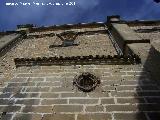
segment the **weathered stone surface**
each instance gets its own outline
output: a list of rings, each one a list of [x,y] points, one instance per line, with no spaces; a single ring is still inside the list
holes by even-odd
[[[131,30],[127,24],[118,24],[114,23],[112,24],[117,33],[119,33],[120,37],[121,37],[125,40],[131,41],[129,40],[133,41],[134,39],[136,41],[137,40],[141,40],[140,36],[139,38],[137,34],[138,33],[135,33],[132,29]]]
[[[53,112],[74,112],[72,113],[77,112],[82,112],[83,110],[83,106],[81,105],[54,105],[53,108]]]
[[[10,82],[27,82],[27,78],[14,78],[10,80],[12,81]]]
[[[19,98],[37,98],[39,95],[39,93],[17,93],[12,97]]]
[[[135,54],[139,55],[141,59],[143,64],[145,63],[147,59],[149,54],[149,50],[151,49],[151,44],[147,43],[135,43],[133,44],[128,44],[129,49],[135,53]],[[139,52],[142,51],[144,52]]]
[[[8,106],[0,106],[0,112],[7,112],[5,113],[10,112],[16,112],[20,111],[21,107],[22,106],[14,106],[10,105]]]
[[[93,113],[95,114],[78,114],[77,120],[112,120],[111,114],[105,113],[95,113],[97,114]]]
[[[106,109],[107,112],[116,111],[137,111],[138,110],[138,106],[134,105],[108,105],[107,104]]]
[[[52,92],[74,92],[73,88],[71,86],[69,87],[62,87],[52,88]]]
[[[39,82],[38,81],[37,86],[41,87],[44,86],[50,86],[57,87],[55,86],[60,87],[61,87],[61,82]]]
[[[43,117],[39,114],[23,114],[17,113],[15,117],[14,116],[13,120],[41,120],[42,118]]]
[[[75,115],[73,114],[50,114],[48,115],[44,115],[42,119],[43,120],[75,120]]]
[[[115,87],[113,86],[105,86],[101,88],[104,90],[102,91],[114,91],[115,89]]]
[[[40,98],[58,98],[59,96],[59,94],[53,93],[41,93]]]
[[[115,113],[114,116],[115,119],[118,120],[129,120],[127,119],[132,120],[148,120],[144,114],[145,113]]]
[[[3,114],[5,115],[1,115],[0,119],[1,117],[1,120],[11,120],[13,114]]]
[[[16,93],[20,91],[21,91],[23,87],[16,86],[18,87],[7,87],[3,89],[3,93],[4,92]]]
[[[136,91],[132,92],[111,92],[112,97],[133,97],[137,96],[137,95]]]
[[[25,92],[48,92],[50,88],[51,87],[28,87]]]
[[[88,93],[89,97],[94,98],[106,97],[110,97],[109,96],[107,92],[91,92],[93,93]]]
[[[114,99],[115,98],[105,98],[107,99],[103,98],[102,97],[101,102],[102,106],[104,104],[115,104]]]
[[[43,105],[47,105],[60,104],[67,104],[67,99],[47,99],[49,100],[46,99],[44,100],[42,100],[41,103]]]
[[[2,93],[1,95],[0,93],[0,98],[8,98],[13,94],[9,93]]]
[[[106,111],[110,112],[111,111],[143,111],[141,112],[146,111],[160,111],[159,104],[141,104],[139,105],[107,105],[106,107]]]
[[[117,103],[124,104],[130,103],[128,104],[133,104],[138,103],[136,104],[141,103],[145,103],[145,99],[143,98],[117,98]]]
[[[51,76],[58,76],[58,74],[52,74],[54,73],[50,74],[43,74],[45,73],[37,74],[25,74],[21,73],[23,74],[18,74],[17,77],[38,77]]]
[[[74,92],[76,93],[61,93],[61,97],[63,97],[67,98],[68,96],[68,98],[79,97],[86,97],[87,95],[87,93],[78,93]]]
[[[27,106],[23,108],[23,112],[26,113],[30,112],[37,113],[52,113],[52,106]]]
[[[128,86],[127,85],[125,86],[118,86],[116,87],[117,91],[135,91],[138,90],[136,91],[140,90],[139,86],[130,86],[132,85]]]
[[[39,82],[44,81],[44,78],[30,78],[26,80],[29,82]]]
[[[19,104],[28,105],[38,105],[40,103],[40,99],[24,99],[20,100],[17,100],[15,104]]]
[[[7,87],[11,87],[24,86],[35,86],[37,84],[33,82],[27,82],[25,83],[9,83]]]
[[[18,39],[19,36],[20,38],[20,34],[18,34],[12,33],[14,34],[7,35],[1,38],[0,39],[0,51],[2,51],[2,49],[3,49],[11,43],[16,39]]]
[[[10,105],[14,103],[14,100],[4,99],[0,99],[0,105]]]
[[[98,99],[69,99],[69,103],[72,104],[98,104]]]
[[[85,111],[88,112],[103,112],[104,111],[104,107],[101,105],[96,105],[94,106],[86,106],[86,107]]]

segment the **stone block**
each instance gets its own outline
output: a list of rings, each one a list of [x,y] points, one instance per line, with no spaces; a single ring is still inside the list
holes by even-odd
[[[69,103],[72,104],[98,104],[98,99],[69,99]]]
[[[2,120],[11,120],[13,114],[3,114],[5,115],[1,115],[0,118]]]
[[[107,113],[95,113],[93,114],[78,114],[77,119],[78,120],[112,120],[111,114]]]
[[[53,93],[41,93],[40,98],[58,98],[59,96],[59,94]]]
[[[0,105],[12,105],[14,102],[14,100],[6,99],[0,99]]]
[[[7,87],[3,89],[4,94],[5,92],[16,93],[22,90],[23,87],[22,87],[16,86],[18,87]]]
[[[0,106],[0,112],[7,112],[5,113],[10,112],[16,112],[20,111],[21,107],[22,106],[14,106],[10,105],[8,106]]]
[[[120,111],[126,112],[129,111],[137,111],[138,110],[138,106],[136,105],[108,105],[106,106],[106,110],[107,112]]]
[[[27,81],[30,82],[40,82],[44,81],[44,78],[28,78]]]
[[[37,98],[39,95],[39,93],[17,93],[12,97],[17,98]]]
[[[59,82],[39,82],[38,81],[37,86],[41,87],[46,86],[52,86],[50,87],[54,86],[53,87],[59,86],[60,87],[61,86],[61,82],[57,81]]]
[[[37,84],[34,82],[27,82],[23,83],[9,83],[7,87],[11,87],[24,86],[35,86]]]
[[[47,116],[47,114],[43,116],[42,120],[75,120],[75,115],[73,114],[48,114]]]
[[[82,112],[83,110],[83,106],[81,105],[54,105],[53,108],[53,112],[74,112],[72,113],[77,112]]]
[[[128,92],[123,91],[125,92],[120,92],[114,91],[116,92],[111,92],[111,96],[114,97],[133,97],[137,96],[137,93],[135,92],[130,92],[126,91]]]
[[[67,104],[67,99],[45,99],[41,101],[41,104],[44,105],[48,105],[61,104]]]
[[[27,87],[25,92],[48,92],[50,88],[51,87]]]
[[[35,113],[52,113],[52,106],[25,106],[22,111],[24,113],[32,112]]]
[[[115,104],[114,101],[114,99],[112,98],[108,98],[104,99],[106,98],[101,98],[101,102],[102,106],[104,104]]]
[[[27,78],[14,78],[9,81],[13,82],[27,82]]]
[[[88,112],[103,112],[104,111],[104,107],[101,105],[96,105],[94,106],[86,106],[86,107],[85,111]]]
[[[114,113],[114,118],[117,120],[129,120],[127,119],[132,120],[148,120],[145,115],[144,113]]]
[[[29,105],[38,105],[40,103],[40,99],[23,99],[21,100],[17,100],[15,104]]]
[[[138,103],[136,104],[141,103],[145,103],[145,102],[144,98],[140,98],[136,97],[137,98],[117,98],[117,103],[123,104],[127,104],[127,103],[131,104],[135,104]]]
[[[9,97],[13,94],[9,93],[2,93],[1,95],[0,93],[0,98],[11,98]]]
[[[133,91],[140,90],[139,86],[117,86],[116,89],[118,91]]]
[[[89,97],[94,98],[106,97],[110,97],[109,96],[107,92],[91,92],[93,93],[88,93]]]
[[[71,87],[59,87],[55,88],[51,88],[53,89],[50,91],[55,92],[74,92],[73,88]]]
[[[61,93],[61,97],[63,98],[63,97],[67,98],[68,96],[68,98],[77,97],[86,97],[88,95],[85,93],[78,93],[74,92],[76,93]]]
[[[17,113],[13,119],[14,120],[41,120],[42,118],[43,117],[39,114],[29,114]]]

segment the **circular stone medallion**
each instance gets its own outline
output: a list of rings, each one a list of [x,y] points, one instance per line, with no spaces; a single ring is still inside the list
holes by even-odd
[[[84,92],[89,92],[95,89],[97,85],[101,84],[100,83],[100,79],[94,75],[88,72],[85,72],[80,75],[75,77],[74,81],[73,82],[74,85],[78,87],[78,89]]]

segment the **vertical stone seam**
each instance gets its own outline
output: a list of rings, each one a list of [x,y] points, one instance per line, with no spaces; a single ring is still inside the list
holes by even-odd
[[[112,120],[115,120],[114,115],[114,113],[111,113]]]
[[[103,107],[104,112],[106,112],[106,105],[102,105]]]
[[[26,87],[23,86],[21,90],[20,89],[20,93],[22,93],[26,91]]]
[[[48,92],[52,92],[52,87],[49,87],[49,88]]]
[[[20,109],[20,112],[23,112],[23,108],[24,109],[26,105],[22,105]]]
[[[43,112],[41,115],[41,120],[42,120],[45,114]]]
[[[78,114],[75,114],[75,120],[77,120]]]
[[[62,98],[62,94],[61,96],[62,93],[58,93],[58,98]]]
[[[39,98],[41,98],[42,92],[39,92],[38,97]]]
[[[83,104],[83,108],[82,112],[85,113],[86,111],[86,105]]]
[[[98,101],[98,103],[96,104],[100,105],[101,104],[101,100],[99,96]]]
[[[42,105],[42,101],[43,99],[41,97],[38,105]],[[44,98],[44,100],[45,100],[45,99]]]
[[[117,99],[114,95],[114,103],[117,104]]]
[[[68,97],[67,99],[67,104],[69,105],[70,104],[69,99]]]
[[[151,120],[148,115],[147,113],[144,113],[147,119],[147,120]]]
[[[16,111],[12,116],[10,120],[13,120],[16,115]]]
[[[112,97],[111,92],[108,93],[109,97]]]

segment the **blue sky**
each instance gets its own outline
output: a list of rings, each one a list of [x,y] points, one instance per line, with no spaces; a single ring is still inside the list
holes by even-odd
[[[0,3],[0,31],[12,30],[16,29],[16,25],[19,24],[28,24],[26,23],[34,24],[37,26],[47,26],[57,24],[67,24],[71,23],[72,24],[81,22],[85,23],[87,22],[91,22],[96,21],[94,22],[102,21],[102,22],[106,21],[106,17],[110,15],[120,15],[123,19],[128,20],[147,20],[160,19],[160,3],[156,3],[151,0],[24,0],[1,0]],[[21,2],[26,2],[31,3],[35,2],[42,3],[48,3],[50,2],[54,3],[58,2],[62,3],[71,2],[76,2],[75,6],[65,6],[67,5],[61,6],[41,6],[43,5],[35,6],[34,5],[28,6],[24,6],[20,5],[16,6],[6,6],[5,3],[18,3]]]

